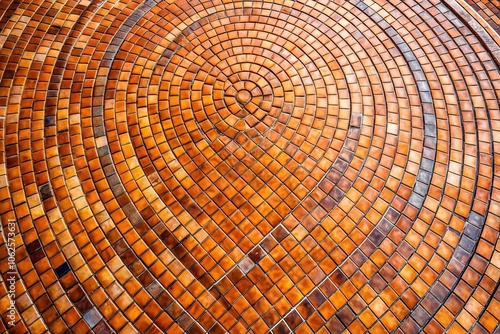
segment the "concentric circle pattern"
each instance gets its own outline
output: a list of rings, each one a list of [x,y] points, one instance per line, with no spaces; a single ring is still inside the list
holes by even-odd
[[[174,1],[170,0],[8,0],[0,2],[0,211],[3,230],[0,240],[0,330],[12,333],[438,333],[492,333],[499,330],[500,308],[500,47],[493,41],[500,40],[488,22],[500,22],[500,17],[476,12],[463,1],[341,0]]]

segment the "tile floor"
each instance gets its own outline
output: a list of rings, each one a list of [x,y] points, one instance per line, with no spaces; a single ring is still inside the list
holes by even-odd
[[[465,0],[481,17],[483,17],[498,34],[500,34],[500,0]]]
[[[226,0],[1,0],[0,7],[0,207],[2,230],[0,234],[0,332],[20,333],[492,333],[500,331],[500,57],[492,51],[499,47],[481,38],[480,25],[468,23],[448,1],[430,0],[295,0],[230,1]],[[483,17],[488,32],[494,32],[500,21],[497,1],[467,1],[469,14]],[[12,297],[16,304],[13,319],[9,308]]]

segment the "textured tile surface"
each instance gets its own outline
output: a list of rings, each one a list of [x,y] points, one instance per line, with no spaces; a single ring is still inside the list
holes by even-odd
[[[0,239],[0,330],[15,333],[362,333],[492,333],[499,330],[500,308],[500,72],[498,62],[472,30],[478,27],[456,16],[461,12],[438,0],[252,1],[8,0],[0,2],[0,213],[3,228]],[[8,224],[15,221],[16,279],[15,289],[16,325],[9,325]],[[495,2],[466,0],[490,26],[497,30],[500,16]]]
[[[496,0],[466,0],[467,3],[482,17],[487,21],[498,34],[500,34],[500,1]]]

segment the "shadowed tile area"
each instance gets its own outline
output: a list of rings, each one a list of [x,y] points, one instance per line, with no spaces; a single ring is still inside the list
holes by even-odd
[[[465,0],[484,20],[486,20],[497,33],[500,34],[500,1],[496,0],[489,1],[487,0]]]
[[[497,36],[487,34],[499,27],[499,12],[486,1],[468,1],[472,6],[458,7],[462,1],[436,0],[263,1],[57,0],[9,1],[0,2],[0,208],[2,228],[0,235],[0,332],[26,333],[492,333],[499,330],[500,311],[500,75]],[[15,300],[15,315],[11,323],[9,300]]]

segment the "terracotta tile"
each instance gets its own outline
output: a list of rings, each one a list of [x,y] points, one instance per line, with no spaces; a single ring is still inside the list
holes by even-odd
[[[500,317],[494,283],[498,281],[498,193],[495,145],[498,134],[500,75],[498,68],[499,14],[497,1],[475,0],[389,3],[381,0],[371,2],[270,4],[227,2],[120,2],[100,5],[89,2],[54,4],[1,3],[0,128],[4,140],[0,146],[0,210],[6,232],[9,218],[15,218],[20,318],[10,332],[165,332],[174,333],[295,332],[299,333],[354,332],[480,331],[493,332]]]

